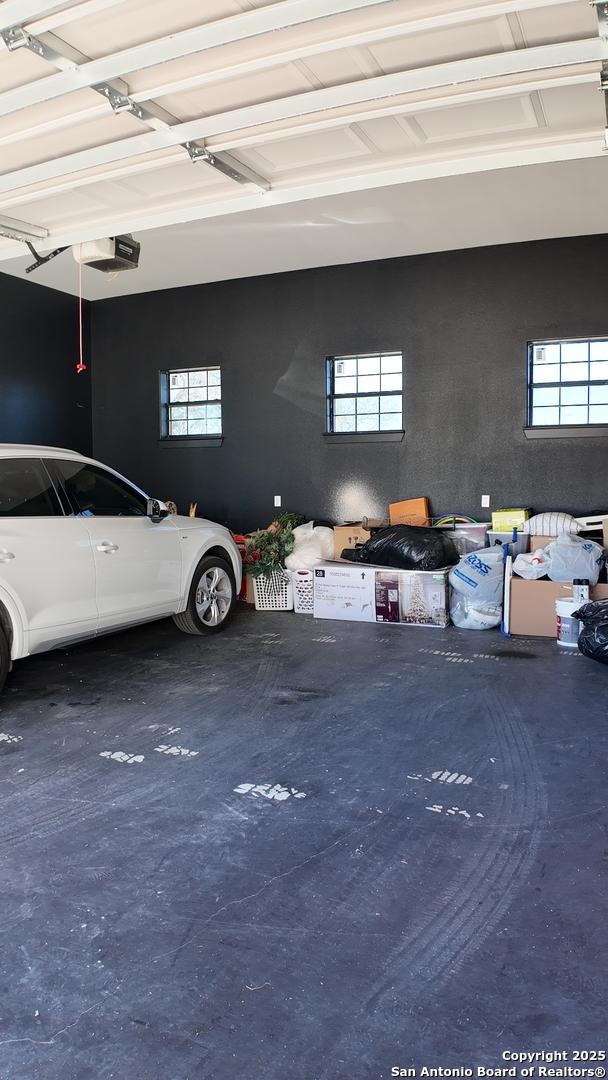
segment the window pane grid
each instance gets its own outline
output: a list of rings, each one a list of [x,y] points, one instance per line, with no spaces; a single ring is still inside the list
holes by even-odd
[[[328,363],[328,386],[327,399],[328,429],[329,433],[349,433],[400,430],[402,426],[402,353],[382,353],[329,358]]]
[[[221,372],[219,368],[173,370],[166,373],[166,400],[163,405],[164,415],[163,430],[165,437],[212,436],[222,435],[221,382]]]
[[[577,340],[557,342],[535,342],[529,346],[529,423],[533,426],[587,425],[608,423],[608,340]]]

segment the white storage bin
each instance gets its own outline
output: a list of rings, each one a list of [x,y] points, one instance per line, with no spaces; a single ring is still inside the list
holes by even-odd
[[[254,578],[254,586],[255,608],[259,611],[293,611],[293,590],[291,581],[288,575],[282,570],[276,570],[267,575],[261,575]]]
[[[294,610],[296,613],[307,614],[313,614],[314,600],[314,576],[312,571],[305,569],[291,572],[291,579],[293,588]]]

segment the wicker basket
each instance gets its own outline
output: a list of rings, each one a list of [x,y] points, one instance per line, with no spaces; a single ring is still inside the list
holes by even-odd
[[[290,577],[283,571],[276,570],[267,575],[261,575],[254,578],[255,609],[259,611],[293,611],[293,590]]]
[[[291,578],[293,587],[294,609],[295,613],[308,614],[312,614],[314,605],[314,578],[312,570],[300,570],[291,572]]]

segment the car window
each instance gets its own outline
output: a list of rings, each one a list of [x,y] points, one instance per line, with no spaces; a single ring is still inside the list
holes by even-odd
[[[60,476],[66,493],[74,513],[83,516],[147,516],[147,500],[131,486],[100,467],[72,460],[56,460],[52,463]]]
[[[33,458],[0,458],[0,517],[41,517],[62,515],[62,510],[51,480],[40,460]]]

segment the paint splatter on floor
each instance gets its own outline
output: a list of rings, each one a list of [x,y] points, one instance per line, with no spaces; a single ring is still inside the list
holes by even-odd
[[[13,735],[8,733],[0,733],[0,742],[6,742],[12,744],[22,741],[22,736]]]
[[[243,783],[237,786],[234,790],[235,793],[244,794],[249,794],[256,798],[261,797],[275,801],[284,801],[292,797],[298,799],[302,799],[306,798],[306,794],[294,788],[288,788],[281,785]]]
[[[144,755],[136,755],[118,751],[113,752],[109,751],[102,751],[99,756],[122,763],[131,764],[140,763],[144,761]]]
[[[473,778],[466,774],[455,771],[443,770],[438,770],[432,773],[430,777],[422,774],[407,774],[407,778],[413,780],[424,780],[428,782],[436,781],[442,783],[451,783],[468,785],[473,782]]]
[[[153,749],[157,752],[183,758],[191,758],[199,755],[199,751],[190,750],[184,747],[161,744]]]
[[[450,816],[454,816],[459,815],[469,819],[473,816],[480,818],[484,818],[483,814],[478,812],[473,815],[465,809],[460,808],[457,806],[449,807],[444,807],[443,804],[434,804],[425,807],[425,809],[435,813],[443,814],[444,813]]]

